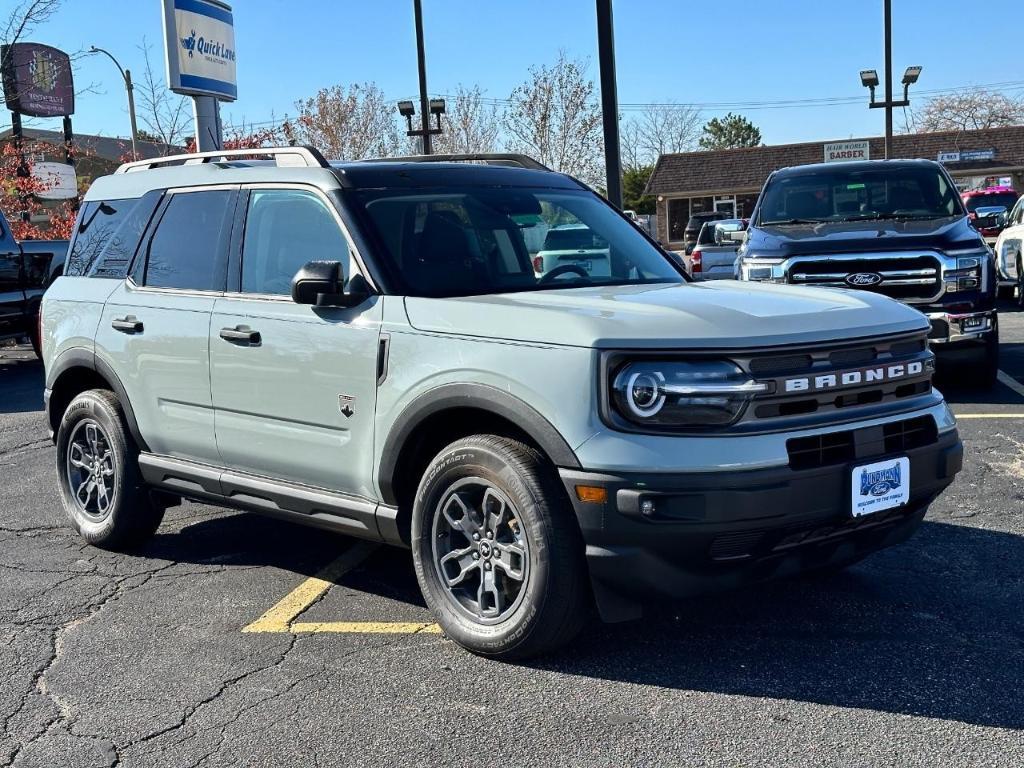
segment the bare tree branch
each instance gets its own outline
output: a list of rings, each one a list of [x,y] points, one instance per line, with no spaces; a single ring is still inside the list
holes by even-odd
[[[640,115],[623,122],[621,134],[623,163],[628,170],[652,165],[661,154],[695,150],[701,129],[700,112],[690,107],[671,103],[663,106],[648,105]]]
[[[970,130],[1024,124],[1024,98],[1013,98],[1002,93],[979,89],[971,91],[963,91],[930,99],[918,110],[914,110],[904,118],[904,132],[927,132],[949,130]]]
[[[514,89],[511,95],[511,105],[504,118],[510,149],[532,155],[553,169],[571,174],[590,184],[598,184],[602,179],[603,138],[601,128],[601,113],[596,101],[594,83],[585,75],[586,63],[569,59],[562,51],[554,65],[531,67],[529,78]]]
[[[185,145],[191,132],[191,115],[187,98],[169,90],[160,74],[154,72],[150,58],[151,45],[143,38],[143,44],[138,48],[143,52],[145,65],[141,82],[136,83],[137,117],[145,128],[139,134],[147,134],[144,138],[162,144],[164,148],[163,154],[168,155]]]
[[[337,85],[320,91],[313,97],[295,102],[300,115],[289,126],[290,138],[315,146],[332,159],[347,160],[398,155],[402,145],[397,126],[395,107],[374,82],[347,86]]]
[[[460,84],[453,95],[448,101],[446,114],[442,118],[442,133],[433,137],[433,149],[439,153],[486,153],[495,151],[501,129],[501,114],[495,105],[484,104],[483,92],[478,85],[468,88]]]

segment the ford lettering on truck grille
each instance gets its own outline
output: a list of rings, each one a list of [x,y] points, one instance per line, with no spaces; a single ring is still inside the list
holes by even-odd
[[[925,371],[926,362],[931,368],[931,361],[913,361],[905,363],[900,363],[810,376],[787,378],[783,380],[783,391],[787,393],[794,392],[813,392],[876,383],[882,383],[914,376],[922,375]]]

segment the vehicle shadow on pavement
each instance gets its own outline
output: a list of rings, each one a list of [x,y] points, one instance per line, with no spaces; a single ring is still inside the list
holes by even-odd
[[[1024,693],[1020,687],[1024,651],[1024,536],[927,521],[915,537],[905,545],[877,554],[845,572],[830,577],[810,578],[762,585],[743,592],[698,599],[663,608],[639,623],[599,627],[566,653],[534,665],[539,668],[604,679],[669,688],[798,701],[960,721],[979,725],[1024,729]]]
[[[865,709],[1015,729],[1024,729],[1024,696],[1019,687],[1024,658],[1024,536],[927,520],[909,543],[881,552],[841,574],[758,585],[747,590],[659,606],[649,611],[642,621],[617,625],[594,624],[565,651],[528,664],[539,670],[634,684]],[[309,577],[354,543],[352,539],[250,514],[230,514],[189,524],[179,532],[159,534],[142,554],[189,563],[272,566]],[[349,592],[364,595],[371,605],[391,599],[423,608],[408,551],[383,546],[367,562],[336,581]],[[383,610],[377,621],[395,620]]]
[[[0,349],[0,413],[23,413],[43,410],[42,394],[44,387],[44,374],[42,364],[30,350],[24,351],[20,348],[4,347]]]

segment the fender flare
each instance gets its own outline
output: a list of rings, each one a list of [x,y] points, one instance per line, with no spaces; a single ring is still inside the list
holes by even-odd
[[[576,454],[558,431],[545,417],[524,401],[504,391],[488,385],[476,384],[446,384],[429,390],[406,407],[392,425],[382,450],[378,472],[378,484],[385,504],[397,504],[395,475],[402,451],[410,437],[425,420],[442,411],[461,408],[473,408],[489,412],[516,424],[543,450],[556,466],[577,469],[581,468]]]
[[[117,397],[123,410],[130,433],[141,451],[149,451],[148,446],[141,433],[132,407],[126,391],[121,381],[109,364],[95,355],[94,351],[81,347],[73,347],[60,353],[46,370],[46,389],[49,393],[63,374],[72,368],[83,368],[93,371],[107,381]]]

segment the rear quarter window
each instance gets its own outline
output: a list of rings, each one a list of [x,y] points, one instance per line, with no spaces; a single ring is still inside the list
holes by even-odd
[[[68,276],[92,276],[100,261],[99,257],[111,242],[128,215],[137,203],[137,199],[116,199],[107,201],[90,201],[83,204],[77,220],[64,274]]]

